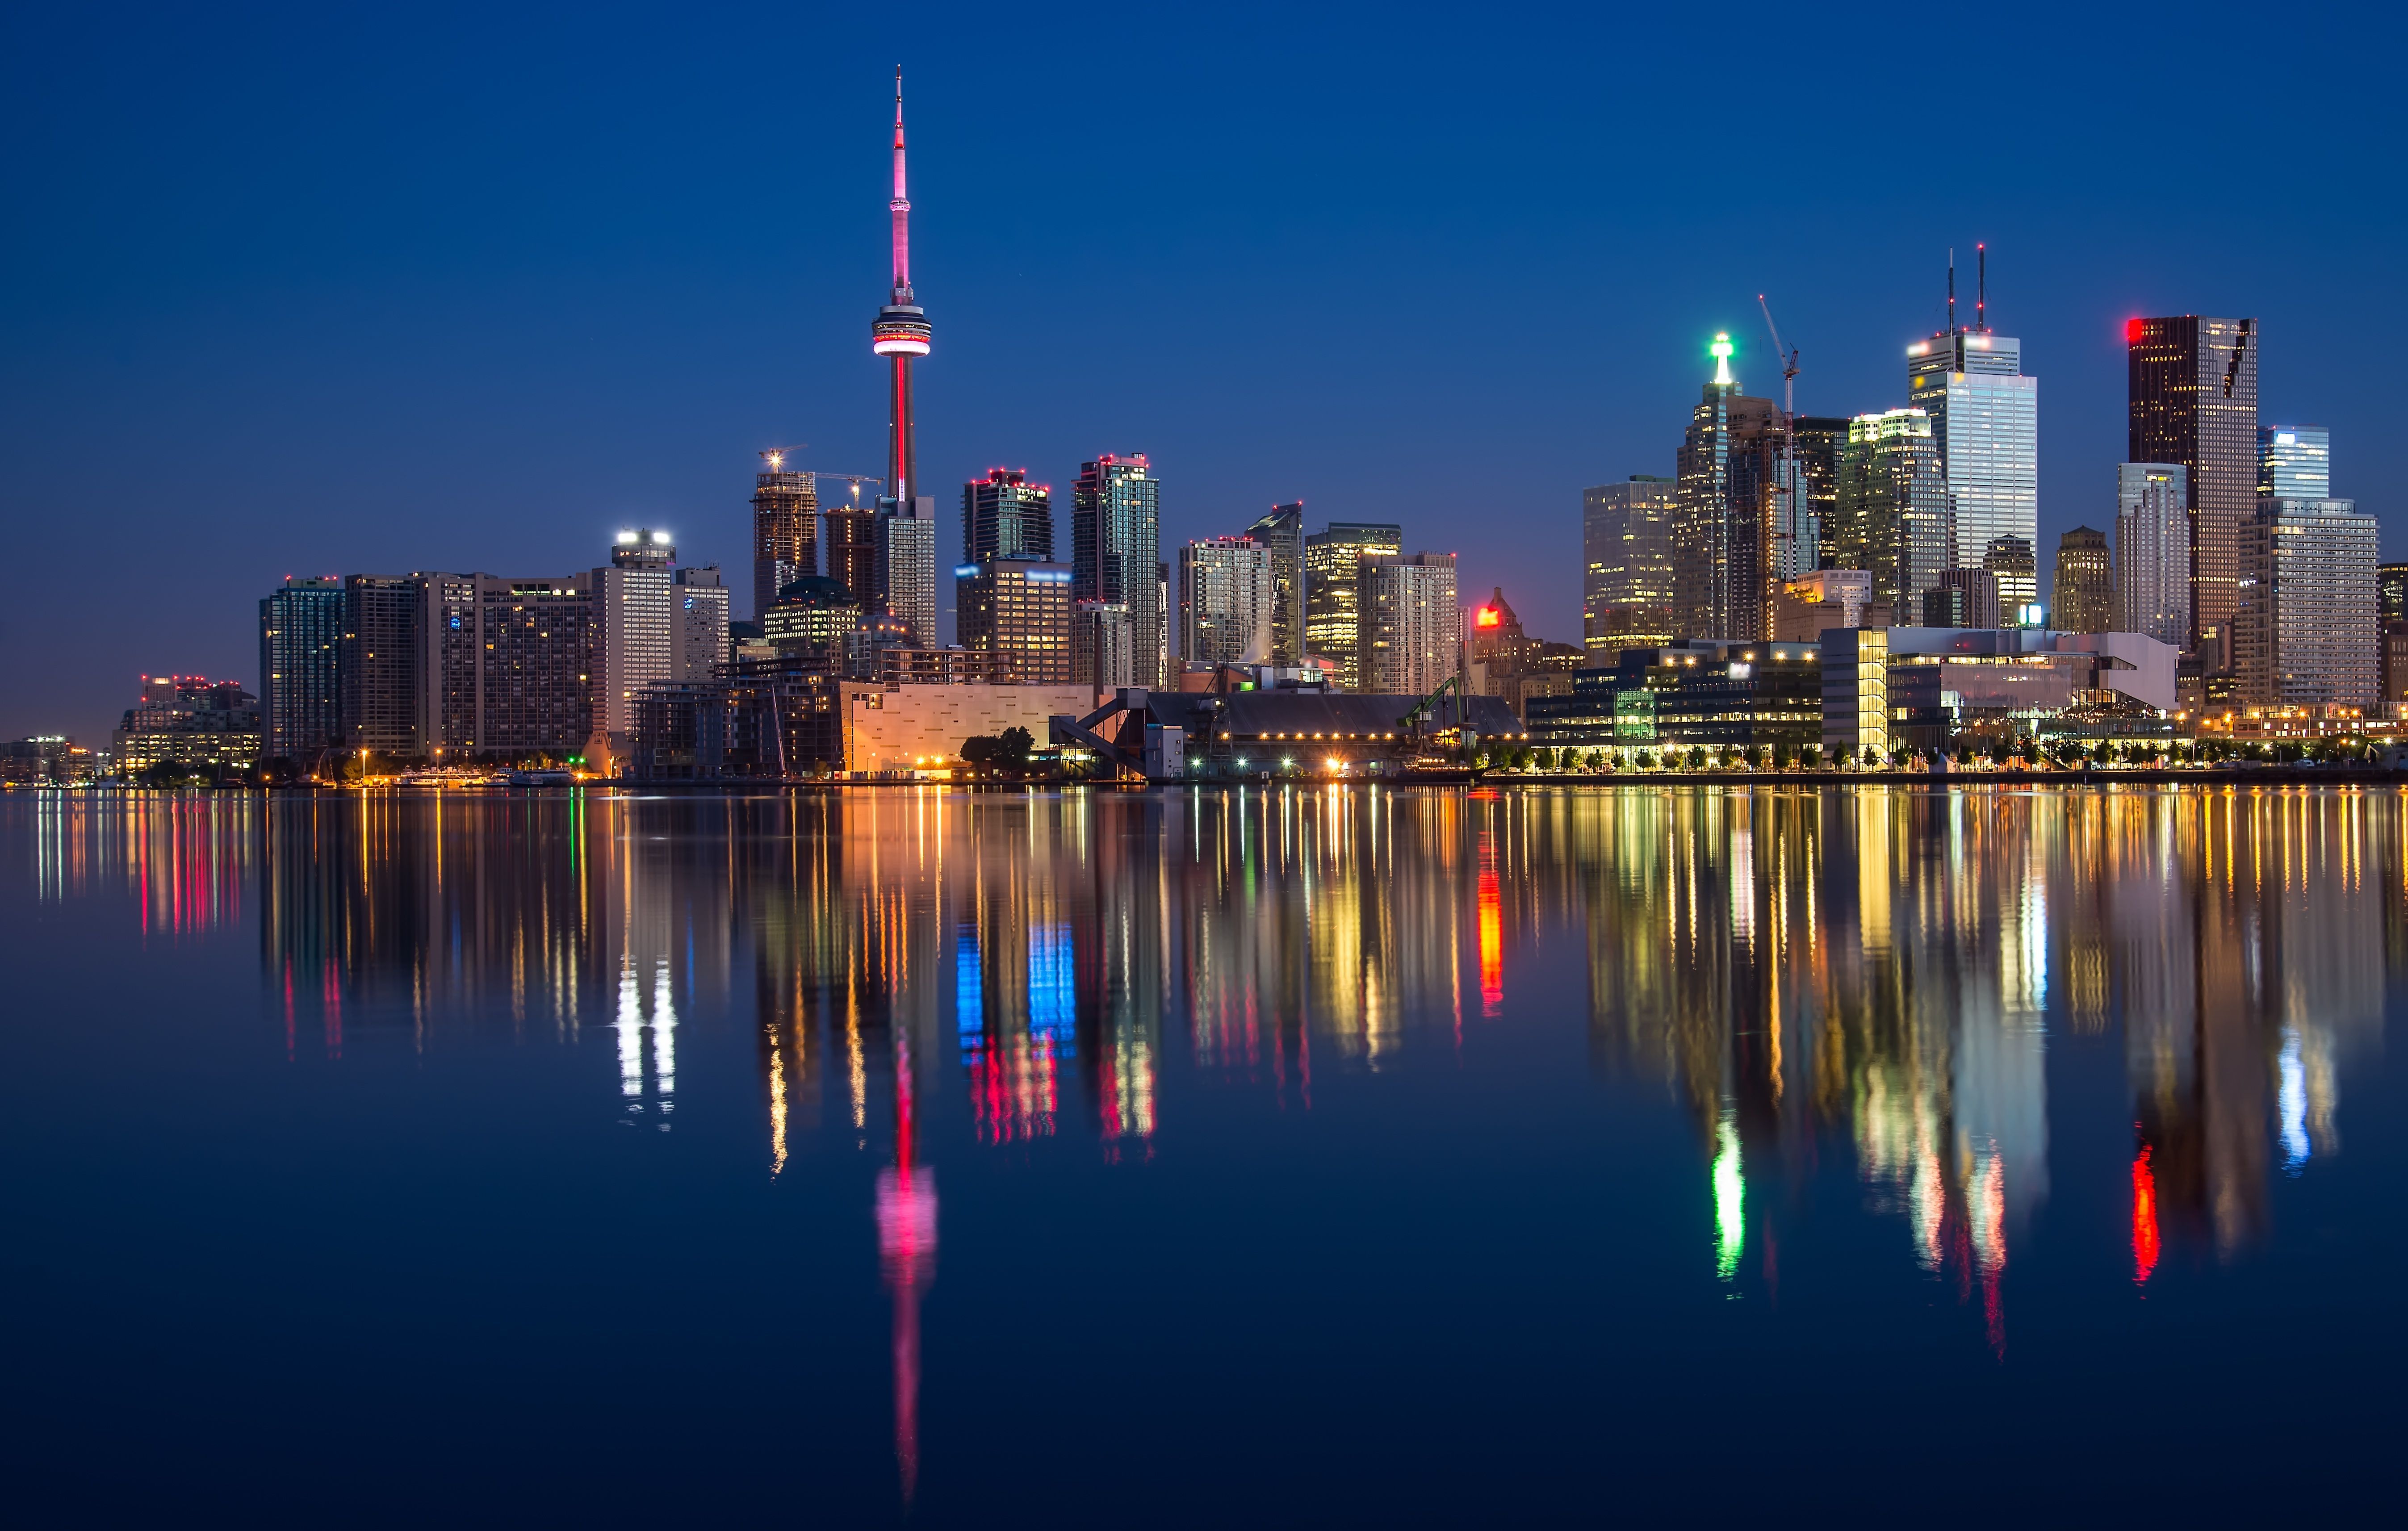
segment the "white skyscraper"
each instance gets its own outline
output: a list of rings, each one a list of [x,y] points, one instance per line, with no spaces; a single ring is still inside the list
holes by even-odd
[[[1460,670],[1461,619],[1457,601],[1455,559],[1453,553],[1372,554],[1359,561],[1358,687],[1365,692],[1422,696]]]
[[[876,523],[876,600],[906,624],[912,648],[939,648],[937,573],[937,525],[934,497],[915,496],[905,502],[882,498]]]
[[[1188,542],[1179,550],[1176,591],[1180,656],[1191,665],[1260,665],[1270,660],[1275,594],[1270,547],[1243,538],[1221,537]]]
[[[2262,497],[2302,500],[2320,500],[2331,497],[2329,431],[2325,426],[2304,425],[2260,425],[2258,429],[2259,473],[2258,494]]]
[[[2020,340],[1976,329],[1953,329],[1908,347],[1910,404],[1928,412],[1956,526],[1953,567],[1980,567],[1985,551],[1997,537],[2013,537],[2037,548],[2037,379],[2020,373]]]
[[[672,617],[672,569],[676,550],[667,532],[641,529],[619,532],[609,566],[594,570],[600,625],[595,648],[597,672],[595,676],[595,728],[622,739],[633,736],[636,690],[647,684],[672,679],[676,665],[676,631]]]
[[[2118,466],[2118,507],[2114,555],[2118,621],[2123,629],[2180,646],[2188,641],[2190,631],[2191,553],[2186,468],[2179,465],[2125,464]]]

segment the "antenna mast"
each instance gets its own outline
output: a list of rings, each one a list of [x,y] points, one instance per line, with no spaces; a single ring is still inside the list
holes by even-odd
[[[1977,332],[1988,334],[1985,312],[1986,301],[1986,244],[1977,243]]]

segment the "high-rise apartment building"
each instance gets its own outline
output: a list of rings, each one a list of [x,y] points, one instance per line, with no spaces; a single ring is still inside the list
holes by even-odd
[[[345,627],[339,656],[344,746],[405,759],[423,753],[426,744],[422,729],[423,589],[416,576],[352,575],[345,578]]]
[[[2000,626],[2027,626],[2025,610],[2037,603],[2037,564],[2033,544],[2021,537],[2002,537],[1993,539],[1985,550],[1980,566],[1995,578]]]
[[[1674,478],[1635,474],[1624,481],[1590,487],[1583,491],[1584,601],[1584,645],[1593,665],[1611,665],[1623,649],[1660,645],[1672,641],[1672,527],[1678,482]]]
[[[1832,565],[1828,548],[1828,530],[1837,513],[1840,454],[1848,437],[1849,418],[1800,415],[1795,418],[1791,433],[1794,452],[1805,481],[1806,505],[1813,517],[1816,541],[1816,567]]]
[[[2128,321],[2128,461],[2134,465],[2176,465],[2186,469],[2191,580],[2188,646],[2221,644],[2237,600],[2243,535],[2255,517],[2258,495],[2258,327],[2255,320],[2170,316]]]
[[[1826,559],[1835,567],[1866,570],[1871,577],[1871,601],[1890,611],[1894,624],[1911,624],[1924,591],[1937,587],[1956,542],[1948,518],[1945,481],[1940,468],[1928,417],[1919,408],[1910,408],[1855,417],[1842,452],[1834,522],[1825,529]]]
[[[1946,486],[1956,528],[1951,561],[1956,566],[1979,567],[1988,546],[2002,536],[2021,538],[2028,547],[2037,547],[2037,379],[2020,372],[2020,340],[1977,329],[1954,328],[1908,347],[1909,406],[1924,409],[1930,419],[1934,449]]]
[[[481,654],[475,747],[480,753],[517,756],[538,752],[561,757],[583,751],[602,712],[595,656],[602,636],[602,614],[595,571],[588,570],[561,578],[522,579],[475,576]]]
[[[1303,503],[1299,501],[1274,507],[1248,528],[1244,537],[1268,550],[1273,588],[1269,662],[1282,667],[1300,665],[1304,651],[1306,576],[1304,563]]]
[[[263,723],[263,755],[268,759],[300,760],[340,746],[344,739],[340,668],[346,606],[343,581],[339,578],[288,579],[260,603],[261,645],[259,701]]]
[[[1360,633],[1358,610],[1360,564],[1365,557],[1401,551],[1401,526],[1385,523],[1331,522],[1323,532],[1305,537],[1305,646],[1308,656],[1326,658],[1337,668],[1341,684],[1350,689],[1359,689],[1356,665]]]
[[[682,682],[709,681],[723,673],[729,660],[728,637],[730,620],[728,594],[716,565],[676,569],[671,595],[674,641],[671,679]]]
[[[479,575],[433,572],[418,575],[421,600],[420,728],[432,751],[444,756],[473,754],[478,741],[483,654]]]
[[[1359,603],[1356,672],[1361,691],[1378,694],[1426,695],[1460,669],[1461,621],[1457,601],[1455,555],[1423,552],[1413,554],[1375,553],[1362,558],[1358,574]]]
[[[867,609],[877,602],[878,551],[877,509],[850,503],[824,510],[827,577],[842,587],[855,604]]]
[[[875,526],[876,554],[873,608],[890,612],[906,625],[911,647],[933,648],[939,646],[937,591],[937,519],[933,496],[916,496],[907,501],[882,500]]]
[[[2056,630],[2079,633],[2100,633],[2116,630],[2114,565],[2107,537],[2100,531],[2083,525],[2062,535],[2057,551],[2049,625]]]
[[[778,591],[796,578],[818,573],[819,512],[814,476],[808,472],[783,470],[783,453],[773,451],[762,454],[769,468],[758,475],[752,501],[753,513],[752,619],[757,622],[776,599]]]
[[[2193,631],[2190,604],[2193,590],[2187,469],[2178,464],[2129,463],[2118,466],[2118,505],[2114,555],[2116,587],[2115,621],[2123,629],[2180,646],[2188,644]]]
[[[998,655],[1000,678],[1007,683],[1054,686],[1073,683],[1071,569],[1068,565],[1001,558],[955,566],[957,622],[961,646],[973,653]]]
[[[2311,424],[2258,426],[2258,494],[2260,497],[2309,500],[2330,498],[2331,484],[2329,432],[2326,427]]]
[[[1073,599],[1126,607],[1139,673],[1128,684],[1161,686],[1161,656],[1167,646],[1159,547],[1159,486],[1143,453],[1124,457],[1107,453],[1083,465],[1073,491]],[[1092,656],[1083,673],[1103,673]],[[1089,636],[1082,627],[1073,639]]]
[[[2408,563],[2379,564],[2377,571],[2380,618],[2386,626],[2398,623],[2408,623]]]
[[[668,532],[643,528],[620,531],[612,547],[609,565],[593,571],[597,625],[592,669],[594,693],[600,701],[594,725],[623,745],[633,738],[637,695],[645,687],[673,679],[677,668],[678,636],[672,594],[675,548]]]
[[[2259,706],[2375,705],[2381,694],[2377,574],[2379,530],[2374,518],[2357,513],[2353,502],[2343,499],[2297,500],[2270,497],[2260,501],[2243,543],[2243,571],[2232,626],[2232,665],[2242,700]]]
[[[1765,637],[1774,568],[1771,522],[1781,439],[1779,410],[1769,399],[1742,395],[1728,365],[1733,348],[1727,335],[1718,335],[1711,351],[1716,360],[1716,376],[1704,385],[1679,453],[1672,534],[1673,583],[1672,622],[1675,637],[1715,637],[1746,639]]]
[[[1074,599],[1071,621],[1072,682],[1088,686],[1099,694],[1138,683],[1134,623],[1125,603]]]
[[[996,467],[982,479],[968,480],[963,491],[963,547],[966,565],[1000,558],[1051,564],[1055,556],[1049,485],[1028,483],[1025,469]]]
[[[1189,665],[1257,665],[1271,663],[1276,587],[1270,546],[1248,537],[1219,537],[1188,542],[1179,549],[1175,595],[1178,617],[1178,654]]]

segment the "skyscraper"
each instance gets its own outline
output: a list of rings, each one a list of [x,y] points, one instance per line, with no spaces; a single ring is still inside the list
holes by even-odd
[[[1971,328],[1957,325],[1951,262],[1948,328],[1908,347],[1909,404],[1929,415],[1936,456],[1944,478],[1956,528],[1950,565],[1978,568],[1991,541],[2001,537],[2021,537],[2028,547],[2037,547],[2037,379],[2020,373],[2020,340],[1993,334],[1986,322],[1985,275],[1978,291],[1975,322]]]
[[[1833,567],[1863,569],[1871,575],[1871,601],[1890,610],[1892,623],[1908,624],[1914,621],[1923,591],[1938,587],[1955,542],[1949,526],[1945,481],[1940,469],[1928,418],[1922,409],[1911,408],[1855,417],[1842,452],[1834,524],[1825,529],[1826,557]]]
[[[614,751],[633,741],[637,694],[642,687],[674,679],[678,668],[679,635],[672,595],[675,548],[668,532],[644,528],[620,531],[612,547],[609,565],[594,570],[597,626],[593,670],[597,706],[594,727],[612,737]]]
[[[339,658],[344,744],[349,748],[399,757],[415,757],[426,748],[421,726],[422,586],[415,576],[352,575],[345,578],[345,627]]]
[[[2057,630],[2080,633],[2099,633],[2115,630],[2114,565],[2107,537],[2098,530],[2084,525],[2063,534],[2057,551],[2049,625]]]
[[[1074,599],[1071,622],[1071,655],[1073,682],[1089,686],[1098,693],[1137,684],[1133,624],[1126,603]]]
[[[1956,567],[1942,571],[1938,584],[1924,593],[1920,602],[1924,626],[1987,629],[2001,626],[2001,601],[1997,576],[1987,569]]]
[[[1364,557],[1379,553],[1395,554],[1401,551],[1401,526],[1385,523],[1334,522],[1304,539],[1305,616],[1305,646],[1307,656],[1327,658],[1337,667],[1341,683],[1351,689],[1357,688],[1359,565]]]
[[[1770,518],[1779,441],[1779,412],[1769,399],[1741,395],[1728,364],[1734,349],[1727,335],[1718,335],[1711,350],[1716,361],[1716,376],[1704,385],[1679,454],[1672,535],[1673,591],[1671,625],[1675,636],[1757,638],[1765,635],[1773,565]]]
[[[2408,623],[2408,563],[2389,563],[2377,565],[2380,617],[2386,626],[2397,623]]]
[[[879,590],[879,535],[876,509],[854,504],[829,507],[824,512],[826,531],[827,578],[842,588],[855,605],[867,610],[877,604]]]
[[[1258,665],[1270,663],[1277,592],[1270,546],[1248,537],[1221,537],[1188,542],[1179,549],[1176,590],[1180,656],[1190,665]]]
[[[963,493],[964,563],[972,564],[998,558],[1049,563],[1054,560],[1054,545],[1049,486],[1027,483],[1025,470],[996,467],[983,479],[966,482]]]
[[[2233,622],[2233,667],[2243,701],[2261,706],[2372,705],[2381,700],[2379,601],[2376,579],[2379,531],[2374,518],[2356,513],[2353,501],[2342,499],[2298,500],[2270,497],[2260,501],[2243,539],[2242,573]]]
[[[939,646],[937,604],[937,537],[935,502],[932,496],[914,496],[907,500],[882,499],[873,530],[876,538],[873,606],[900,619],[908,631],[910,646],[926,649]]]
[[[1584,489],[1584,642],[1591,664],[1611,665],[1623,649],[1659,645],[1671,641],[1672,566],[1671,527],[1678,482],[1677,479],[1636,474],[1626,480]]]
[[[1413,554],[1376,553],[1364,556],[1359,566],[1359,629],[1356,671],[1362,692],[1425,696],[1459,669],[1461,635],[1455,555],[1423,552]]]
[[[818,508],[814,476],[808,472],[783,470],[783,451],[772,451],[761,454],[768,466],[758,475],[752,501],[753,512],[752,620],[757,621],[776,600],[778,591],[796,578],[818,573]]]
[[[1290,667],[1300,664],[1304,649],[1306,579],[1303,556],[1302,501],[1275,506],[1248,528],[1246,537],[1268,549],[1273,590],[1269,663]]]
[[[2132,319],[2127,322],[2129,463],[2184,467],[2189,524],[2190,631],[2186,645],[2219,644],[2235,608],[2243,533],[2254,518],[2258,494],[2258,333],[2256,320],[2184,316]]]
[[[2324,499],[2331,495],[2329,430],[2315,424],[2295,425],[2260,425],[2258,429],[2258,494],[2261,498]]]
[[[261,602],[260,707],[263,724],[263,757],[272,759],[305,759],[340,744],[343,738],[339,662],[344,628],[345,600],[343,581],[337,578],[288,579]]]
[[[673,605],[674,646],[671,679],[681,681],[695,682],[712,680],[728,664],[729,598],[717,565],[679,568],[674,573]]]
[[[888,304],[881,308],[873,325],[873,351],[890,362],[890,444],[886,497],[908,504],[916,491],[916,442],[910,372],[914,359],[929,354],[932,331],[923,308],[917,305],[910,277],[906,165],[901,73],[897,68],[893,151],[893,194],[891,199],[893,282]],[[866,587],[848,587],[855,596],[867,600],[870,593]]]
[[[2118,508],[2114,557],[2117,596],[2115,619],[2123,629],[2180,646],[2188,644],[2192,629],[2190,599],[2193,593],[2187,468],[2172,464],[2128,463],[2118,466]]]
[[[2000,626],[2025,626],[2024,608],[2037,602],[2037,570],[2035,551],[2030,541],[2019,537],[2007,536],[1995,538],[1985,547],[1980,567],[1995,577]]]
[[[1002,655],[1009,683],[1058,686],[1073,682],[1071,568],[1049,562],[995,558],[955,567],[957,626],[962,647],[974,652]]]
[[[1126,684],[1162,685],[1158,658],[1168,639],[1159,598],[1159,482],[1150,477],[1149,462],[1142,453],[1123,457],[1107,453],[1083,465],[1074,489],[1072,543],[1073,599],[1126,607],[1139,673]],[[1094,672],[1093,661],[1080,678]]]

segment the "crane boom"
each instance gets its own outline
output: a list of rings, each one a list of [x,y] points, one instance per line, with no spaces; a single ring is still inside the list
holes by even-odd
[[[1787,498],[1787,513],[1777,520],[1774,540],[1795,544],[1799,519],[1797,501],[1797,472],[1795,451],[1794,379],[1799,374],[1799,352],[1784,348],[1765,294],[1759,293],[1759,304],[1776,349],[1784,363],[1784,436],[1782,476],[1775,493]]]

